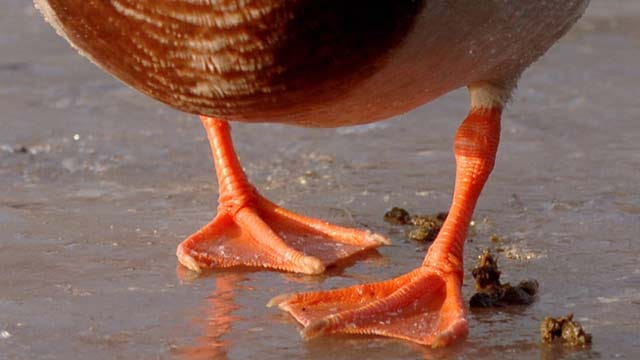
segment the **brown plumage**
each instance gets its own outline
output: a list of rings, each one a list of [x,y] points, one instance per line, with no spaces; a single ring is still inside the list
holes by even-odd
[[[35,0],[37,5],[60,34],[94,62],[132,87],[175,108],[196,114],[222,117],[228,120],[288,122],[300,125],[322,127],[371,122],[402,113],[460,87],[479,82],[490,82],[505,93],[499,96],[506,98],[519,74],[573,24],[584,8],[585,0],[529,2],[390,0],[370,1],[362,0],[83,0]]]
[[[247,119],[258,119],[285,114],[302,101],[317,105],[344,95],[354,83],[374,72],[409,30],[424,1],[399,0],[383,0],[370,7],[367,0],[304,1],[300,0],[272,1],[267,0],[233,1],[117,0],[87,1],[49,0],[45,3],[38,1],[43,11],[69,41],[100,66],[133,87],[180,110],[198,114]]]

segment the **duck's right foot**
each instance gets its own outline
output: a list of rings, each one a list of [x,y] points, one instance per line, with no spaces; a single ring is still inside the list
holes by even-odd
[[[447,345],[458,339],[466,337],[468,330],[465,309],[460,290],[461,282],[459,274],[446,273],[440,270],[423,266],[407,274],[387,281],[322,292],[304,293],[278,296],[270,301],[268,306],[278,305],[281,309],[288,312],[305,327],[302,331],[302,337],[309,338],[332,334],[349,334],[378,335],[402,339],[436,347]]]

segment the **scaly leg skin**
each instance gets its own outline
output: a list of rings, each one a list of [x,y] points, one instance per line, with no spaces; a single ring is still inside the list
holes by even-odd
[[[461,293],[463,270],[463,246],[467,231],[477,199],[493,167],[499,139],[502,104],[496,101],[488,106],[475,106],[474,95],[472,90],[472,109],[456,134],[454,149],[456,160],[456,179],[453,200],[448,216],[438,236],[430,248],[422,265],[409,273],[387,281],[322,292],[281,295],[271,300],[267,306],[278,305],[281,309],[288,312],[305,327],[302,331],[303,338],[339,333],[346,334],[373,334],[403,339],[435,347],[444,346],[467,336],[468,330],[465,306]]]
[[[201,119],[208,135],[212,151],[219,184],[219,203],[217,216],[207,225],[178,245],[177,254],[180,263],[192,271],[199,272],[205,268],[224,268],[238,266],[262,267],[271,269],[308,274],[321,274],[327,266],[361,251],[390,243],[385,237],[370,232],[339,227],[322,221],[301,216],[279,207],[261,196],[249,182],[239,163],[231,141],[229,124],[225,121],[202,116]]]

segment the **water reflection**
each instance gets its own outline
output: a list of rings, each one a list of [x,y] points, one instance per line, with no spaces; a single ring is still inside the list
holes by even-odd
[[[540,358],[542,360],[569,359],[601,359],[602,355],[598,352],[588,349],[577,347],[572,347],[561,344],[555,343],[557,344],[540,344],[540,349],[541,353]]]
[[[191,360],[206,359],[228,359],[228,354],[234,342],[226,336],[232,331],[233,323],[241,319],[232,313],[240,308],[234,301],[234,293],[238,288],[247,278],[241,274],[233,273],[221,273],[216,276],[215,283],[215,290],[206,299],[206,303],[203,305],[205,318],[204,327],[202,331],[202,335],[195,340],[195,345],[190,346],[186,346],[179,351],[179,358]],[[178,276],[183,279],[188,278],[190,275],[185,273],[186,269],[178,269]],[[201,324],[200,319],[194,319],[194,322]]]

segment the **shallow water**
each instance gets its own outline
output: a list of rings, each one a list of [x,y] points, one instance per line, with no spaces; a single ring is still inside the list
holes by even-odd
[[[215,214],[216,185],[206,139],[197,118],[170,110],[128,89],[75,54],[36,13],[28,0],[5,0],[0,3],[0,330],[0,359],[130,359],[182,358],[186,359],[305,358],[309,359],[522,358],[636,358],[640,352],[640,189],[640,109],[637,85],[640,79],[640,5],[636,0],[596,1],[575,29],[524,75],[514,99],[506,113],[497,165],[475,211],[476,227],[465,249],[465,267],[470,271],[477,255],[486,247],[501,248],[499,260],[506,282],[535,277],[540,283],[540,297],[531,307],[471,312],[469,340],[450,348],[434,351],[400,341],[379,338],[339,337],[302,342],[292,318],[263,304],[280,293],[342,286],[400,275],[420,264],[426,247],[404,239],[402,231],[383,222],[383,213],[393,205],[421,214],[447,210],[452,191],[454,165],[450,147],[456,127],[466,113],[467,95],[461,90],[394,120],[361,127],[318,130],[272,125],[234,125],[234,138],[249,176],[265,195],[287,207],[345,225],[365,227],[392,237],[394,245],[320,278],[261,271],[211,272],[194,280],[176,264],[175,247],[183,238],[207,222]],[[545,315],[563,315],[570,312],[594,335],[591,350],[577,351],[539,345],[538,325]],[[468,270],[463,294],[468,298],[474,290]],[[488,241],[494,232],[503,239],[499,244]]]

